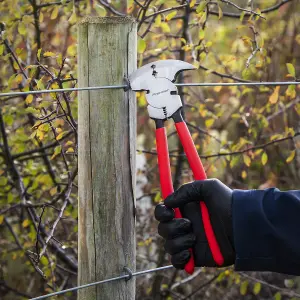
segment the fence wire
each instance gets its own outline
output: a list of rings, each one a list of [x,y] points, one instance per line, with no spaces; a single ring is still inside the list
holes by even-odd
[[[128,85],[105,85],[107,86],[85,87],[66,88],[60,89],[39,90],[19,92],[14,92],[0,93],[0,97],[7,97],[20,96],[34,94],[60,93],[62,92],[85,91],[90,90],[113,89],[123,89],[127,90],[131,87]],[[223,83],[225,82],[215,83],[175,83],[176,86],[191,86],[198,87],[196,86],[204,87],[227,86],[274,86],[295,85],[299,85],[300,81],[283,81],[279,82],[229,82]]]
[[[134,277],[147,274],[164,270],[169,269],[173,267],[172,265],[168,265],[168,266],[159,267],[159,268],[145,270],[132,273],[130,269],[126,268],[124,268],[124,272],[128,274],[120,275],[120,276],[104,280],[91,283],[74,287],[45,295],[33,298],[30,299],[32,300],[38,300],[45,299],[50,297],[55,296],[69,292],[76,291],[80,289],[87,288],[93,286],[102,284],[115,281],[121,280],[123,279],[127,281]]]

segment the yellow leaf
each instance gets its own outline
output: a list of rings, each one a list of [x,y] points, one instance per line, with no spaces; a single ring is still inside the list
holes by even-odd
[[[162,193],[158,192],[155,197],[154,200],[155,203],[157,203],[161,201],[161,194]]]
[[[192,0],[190,3],[190,6],[191,8],[194,7],[195,3],[196,5],[196,0]]]
[[[30,221],[27,219],[25,219],[22,223],[22,227],[25,228],[29,226],[30,225]]]
[[[61,132],[61,133],[57,135],[56,140],[58,140],[62,139],[65,134],[65,132]]]
[[[31,94],[30,94],[26,97],[25,101],[27,105],[28,104],[32,103],[33,99],[33,95]]]
[[[137,50],[138,48],[138,53],[140,53],[140,54],[144,52],[146,48],[146,42],[141,38],[139,38],[138,41]]]
[[[215,120],[216,119],[211,118],[206,120],[205,121],[205,125],[208,129],[209,128],[214,124]]]
[[[27,29],[24,23],[22,22],[20,22],[18,26],[18,30],[19,34],[24,35],[26,34],[26,29]]]
[[[15,79],[15,82],[19,84],[21,83],[23,79],[23,75],[22,74],[18,74]]]
[[[159,14],[155,19],[155,26],[158,27],[161,25],[161,15]]]
[[[218,8],[219,20],[223,17],[223,12],[220,6],[218,4]]]
[[[161,23],[161,27],[163,32],[165,33],[169,33],[170,32],[170,28],[168,24],[166,22],[162,22],[164,23]]]
[[[206,0],[205,1],[201,1],[196,10],[196,12],[197,14],[201,12],[205,9],[206,5],[207,5]]]
[[[59,6],[57,5],[56,5],[53,10],[50,17],[51,20],[56,19],[58,15],[59,10]]]
[[[74,149],[71,147],[69,147],[66,152],[67,153],[74,153]]]
[[[277,86],[272,94],[269,98],[269,102],[273,104],[277,103],[279,96],[280,86]]]
[[[52,57],[56,55],[55,53],[48,51],[44,53],[43,56],[46,57]]]
[[[3,223],[4,219],[4,215],[0,215],[0,225]]]
[[[241,176],[243,179],[247,178],[247,173],[244,169],[241,174]]]
[[[42,23],[44,19],[44,15],[40,10],[39,18],[39,22]]]
[[[165,20],[168,21],[170,20],[177,15],[177,11],[174,11],[170,13],[166,16]]]
[[[268,160],[268,156],[266,152],[265,152],[262,154],[261,161],[264,166],[266,164]]]
[[[54,187],[50,189],[50,195],[53,196],[57,193],[57,187]]]
[[[287,163],[289,163],[294,159],[296,152],[294,149],[286,160]]]
[[[250,167],[251,163],[251,159],[250,158],[247,154],[243,154],[243,159],[246,166]]]

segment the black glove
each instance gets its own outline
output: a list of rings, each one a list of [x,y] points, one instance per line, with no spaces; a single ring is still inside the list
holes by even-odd
[[[158,226],[158,232],[165,240],[165,249],[167,253],[171,254],[171,261],[174,266],[179,269],[183,269],[190,257],[189,247],[193,249],[195,266],[203,266],[212,267],[216,266],[206,238],[202,220],[199,201],[205,201],[209,214],[211,223],[224,260],[223,267],[234,264],[235,260],[235,256],[233,236],[231,208],[232,198],[232,190],[217,179],[208,179],[210,180],[197,181],[181,186],[176,192],[167,197],[163,203],[156,206],[155,211],[155,218],[160,222]],[[173,208],[179,207],[183,218],[181,219],[174,219],[174,212]]]

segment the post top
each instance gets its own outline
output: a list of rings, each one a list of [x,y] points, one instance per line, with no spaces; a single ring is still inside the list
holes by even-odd
[[[81,20],[78,24],[113,24],[132,23],[132,22],[136,23],[136,21],[133,17],[129,16],[119,17],[99,17],[91,16],[87,16]]]

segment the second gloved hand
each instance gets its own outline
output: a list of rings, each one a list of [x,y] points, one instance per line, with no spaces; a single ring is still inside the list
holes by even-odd
[[[231,207],[232,199],[232,190],[217,179],[208,179],[210,180],[197,181],[181,186],[176,192],[167,197],[163,203],[156,206],[155,213],[155,218],[159,221],[158,232],[165,240],[165,249],[167,253],[171,254],[171,261],[175,268],[183,269],[185,265],[189,260],[190,256],[189,248],[193,249],[195,264],[197,266],[203,266],[212,267],[216,266],[206,238],[202,220],[199,201],[204,201],[207,207],[210,217],[211,223],[225,263],[221,266],[228,266],[234,264],[235,258],[232,223]],[[183,218],[181,219],[174,219],[174,212],[173,208],[179,207]]]

